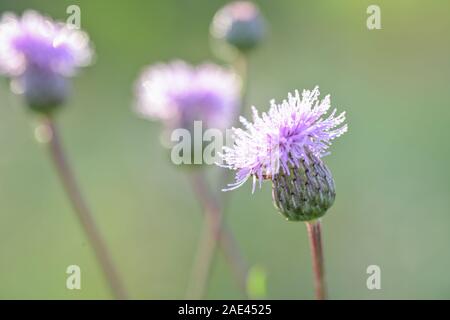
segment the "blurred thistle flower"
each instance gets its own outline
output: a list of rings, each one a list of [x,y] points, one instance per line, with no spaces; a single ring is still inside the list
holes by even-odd
[[[247,1],[236,1],[226,5],[217,12],[214,17],[210,29],[212,37],[220,41],[224,41],[242,51],[247,51],[257,46],[264,38],[266,31],[265,21],[259,9],[254,3]]]
[[[70,84],[69,77],[76,73],[77,68],[90,64],[93,54],[88,36],[83,32],[63,23],[57,22],[34,11],[26,11],[20,19],[11,13],[4,13],[0,19],[0,73],[12,79],[11,88],[17,93],[23,93],[29,108],[42,114],[42,125],[36,129],[36,138],[40,141],[46,143],[53,162],[77,217],[86,234],[111,289],[117,298],[124,299],[126,294],[105,242],[96,226],[93,216],[79,188],[75,177],[68,163],[53,114],[53,111],[64,103],[68,96]]]
[[[24,94],[29,107],[38,112],[49,113],[57,107],[64,103],[70,90],[67,77],[74,75],[77,68],[88,65],[91,61],[93,55],[88,36],[83,32],[70,27],[63,23],[57,22],[34,11],[26,11],[20,18],[11,13],[4,13],[0,20],[0,73],[11,78]]]
[[[204,127],[211,128],[224,129],[230,125],[239,102],[240,86],[240,78],[233,72],[214,64],[208,63],[197,66],[192,66],[182,61],[175,61],[167,64],[157,64],[149,67],[142,73],[135,86],[136,104],[136,112],[146,118],[163,121],[169,129],[183,128],[191,130],[195,121],[202,121]]]
[[[183,164],[182,168],[203,168],[199,166],[194,167],[189,165],[201,165],[205,162],[201,152],[197,162],[197,152],[206,150],[203,132],[196,134],[196,126],[200,121],[202,129],[218,129],[220,133],[230,126],[237,113],[237,109],[240,103],[241,80],[239,76],[233,71],[211,63],[205,63],[197,66],[193,66],[181,60],[177,60],[165,64],[161,63],[149,66],[140,75],[134,86],[135,102],[134,109],[143,118],[160,121],[164,124],[167,133],[171,134],[171,141],[163,134],[163,144],[172,149],[172,157],[175,149],[173,145],[173,132],[178,131],[187,131],[194,140],[187,138],[189,142],[186,149],[182,148],[177,156],[181,155],[184,160],[179,162],[172,159],[172,163]],[[194,299],[202,298],[208,286],[210,271],[218,242],[230,265],[237,280],[245,295],[247,268],[240,255],[233,235],[229,229],[224,227],[223,210],[220,202],[211,191],[204,173],[200,170],[188,171],[191,187],[203,207],[205,230],[193,270],[193,275],[188,288],[189,298]],[[203,141],[198,143],[198,137]]]
[[[313,91],[304,90],[301,98],[297,90],[294,95],[289,94],[288,99],[277,105],[272,99],[270,110],[260,116],[253,106],[253,124],[242,117],[240,119],[246,130],[233,128],[235,142],[233,148],[225,147],[221,156],[226,167],[237,171],[235,184],[229,184],[228,190],[236,189],[253,176],[253,192],[258,179],[260,185],[264,179],[272,179],[274,204],[289,220],[311,220],[321,216],[333,203],[335,194],[333,180],[330,172],[321,159],[327,152],[332,140],[347,131],[347,125],[343,124],[345,120],[345,112],[335,117],[336,109],[330,114],[326,116],[330,106],[330,95],[326,96],[323,100],[319,100],[319,90],[317,86]]]

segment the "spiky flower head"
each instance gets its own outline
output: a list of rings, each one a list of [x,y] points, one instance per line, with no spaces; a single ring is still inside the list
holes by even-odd
[[[11,13],[4,13],[0,20],[0,73],[12,78],[21,86],[28,104],[34,109],[41,112],[46,112],[63,103],[68,93],[68,85],[66,77],[74,75],[78,67],[86,66],[90,63],[93,55],[88,36],[83,32],[63,23],[57,22],[34,11],[26,11],[20,18]]]
[[[258,7],[253,3],[249,1],[235,1],[226,5],[215,14],[210,29],[212,37],[220,41],[224,41],[242,51],[247,51],[257,46],[264,38],[266,31],[265,21]]]
[[[89,65],[93,53],[89,43],[89,38],[84,32],[75,29],[63,23],[57,22],[34,11],[26,11],[20,18],[11,13],[4,13],[0,21],[0,72],[12,76],[18,76],[24,73],[27,67],[31,65],[64,75],[72,75],[75,71],[77,67]]]
[[[308,220],[324,214],[334,200],[334,184],[330,173],[320,158],[328,154],[328,149],[332,140],[346,132],[345,113],[336,115],[336,108],[329,115],[330,103],[330,95],[320,100],[318,86],[311,91],[305,89],[300,97],[299,91],[288,95],[288,99],[279,104],[272,101],[269,111],[260,116],[257,110],[253,106],[253,124],[241,117],[241,121],[245,129],[233,128],[234,136],[234,145],[230,147],[225,147],[221,156],[224,162],[224,166],[237,171],[235,183],[231,184],[227,190],[231,190],[239,187],[251,177],[253,178],[253,191],[258,180],[261,186],[262,181],[268,179],[272,180],[274,188],[274,202],[278,209],[291,220]]]
[[[231,124],[232,118],[234,117],[239,100],[240,90],[240,79],[234,72],[209,62],[198,66],[192,66],[182,61],[175,61],[167,64],[157,64],[149,67],[142,73],[135,86],[136,102],[136,111],[146,118],[163,121],[171,129],[180,128],[191,129],[195,121],[202,121],[204,128],[213,128],[224,129]]]

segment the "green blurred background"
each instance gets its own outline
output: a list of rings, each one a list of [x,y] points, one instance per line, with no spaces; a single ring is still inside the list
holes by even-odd
[[[249,102],[266,111],[271,98],[283,99],[288,91],[320,85],[323,94],[331,93],[334,106],[347,111],[349,132],[333,144],[331,156],[325,158],[334,175],[337,187],[337,201],[324,219],[324,241],[330,297],[335,299],[450,298],[450,168],[449,128],[450,120],[450,3],[446,1],[325,1],[257,1],[271,26],[268,39],[251,59]],[[138,119],[131,110],[133,82],[144,65],[178,58],[197,64],[203,60],[218,61],[211,52],[208,31],[212,15],[226,2],[217,0],[155,1],[28,1],[0,0],[0,12],[31,8],[65,21],[67,5],[80,5],[82,28],[89,33],[96,47],[97,62],[76,78],[73,99],[59,118],[66,148],[103,233],[109,244],[132,299],[184,298],[202,224],[200,210],[185,176],[170,163],[159,142],[160,124]],[[34,140],[35,118],[26,111],[19,98],[10,93],[7,80],[1,79],[0,93],[0,298],[42,298],[46,299],[111,298],[96,262],[49,161],[44,147]],[[287,223],[273,210],[269,183],[252,195],[249,183],[232,193],[227,218],[249,262],[267,270],[267,298],[309,299],[313,297],[312,273],[306,229],[302,223]],[[213,274],[207,298],[242,298],[221,255]],[[66,267],[72,264],[80,265],[82,272],[82,290],[66,290]],[[381,8],[382,30],[369,31],[366,27],[366,7],[377,3]],[[368,291],[366,267],[373,264],[381,266],[381,290]]]

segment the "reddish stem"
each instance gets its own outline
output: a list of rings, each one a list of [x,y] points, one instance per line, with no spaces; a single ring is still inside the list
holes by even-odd
[[[326,292],[324,263],[321,234],[321,224],[320,220],[315,220],[306,222],[309,237],[313,268],[315,284],[315,292],[317,300],[326,300]]]
[[[52,118],[47,118],[45,124],[50,131],[49,151],[57,172],[74,209],[75,213],[87,236],[110,287],[114,295],[118,299],[126,299],[126,294],[114,265],[107,247],[97,227],[92,214],[82,196],[73,174],[64,153],[56,125]]]

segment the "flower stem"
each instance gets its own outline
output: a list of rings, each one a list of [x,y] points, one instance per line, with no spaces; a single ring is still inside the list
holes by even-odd
[[[321,229],[321,224],[320,220],[315,220],[306,222],[309,238],[312,257],[314,277],[315,283],[315,294],[317,300],[324,300],[327,298],[325,281],[324,264],[323,252],[322,248]]]
[[[121,282],[106,245],[98,230],[92,215],[86,203],[83,198],[69,165],[62,147],[57,127],[53,119],[49,117],[45,119],[45,124],[50,134],[49,147],[49,152],[67,195],[71,202],[78,219],[84,230],[88,238],[115,298],[120,299],[126,299],[126,294]]]
[[[245,297],[248,298],[247,289],[247,283],[248,267],[241,255],[234,237],[231,231],[224,222],[223,216],[228,203],[228,194],[222,193],[220,199],[220,205],[210,193],[203,176],[198,173],[194,173],[191,179],[192,186],[204,208],[205,214],[205,225],[197,255],[194,269],[188,291],[188,297],[192,297],[196,298],[203,297],[207,288],[213,263],[215,259],[218,243],[223,251],[229,265],[233,272],[237,283]],[[244,109],[248,94],[248,82],[249,61],[248,54],[242,53],[238,53],[233,63],[234,68],[241,78],[242,84],[242,88],[240,100],[240,104],[233,118],[233,124],[237,119]],[[221,187],[225,185],[229,179],[231,171],[225,170],[219,181]]]
[[[249,94],[249,70],[250,64],[249,53],[238,52],[233,62],[233,67],[241,79],[242,83],[240,98],[240,103],[232,120],[232,125],[237,125],[239,118],[239,116],[246,113],[246,106]],[[224,188],[231,179],[232,175],[232,171],[228,170],[224,170],[223,175],[219,178],[219,182],[220,188]],[[222,192],[220,199],[222,208],[225,213],[227,210],[230,194],[229,192]]]
[[[205,224],[194,267],[188,290],[188,297],[192,299],[199,299],[203,297],[208,287],[212,268],[215,258],[218,245],[223,252],[224,256],[232,271],[235,279],[244,296],[247,297],[247,278],[248,268],[241,255],[234,237],[231,231],[223,222],[223,213],[215,197],[211,194],[204,177],[201,172],[194,172],[190,178],[192,186],[204,210],[205,216]]]
[[[239,112],[237,116],[241,114],[245,113],[246,109],[247,100],[249,93],[249,67],[250,61],[248,53],[239,53],[236,58],[233,64],[242,81],[242,87]]]

